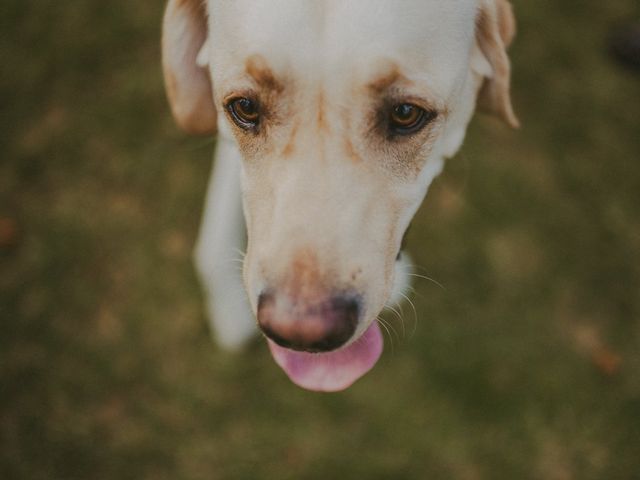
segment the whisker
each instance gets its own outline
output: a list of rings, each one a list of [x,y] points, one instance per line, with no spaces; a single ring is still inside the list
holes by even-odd
[[[428,280],[435,284],[441,288],[446,291],[446,288],[439,282],[431,277],[424,275],[413,273],[413,270],[416,269],[420,270],[428,274],[428,270],[424,267],[417,264],[409,264],[401,266],[403,269],[402,271],[409,276],[412,276]]]
[[[412,273],[408,273],[406,274],[410,276],[419,278],[424,279],[433,283],[442,289],[443,291],[447,291],[447,290],[441,283],[434,279],[430,277],[423,275]]]
[[[242,258],[230,258],[223,261],[220,265],[219,263],[218,267],[222,267],[224,265],[230,264],[234,264],[233,267],[234,271],[238,273],[242,274],[244,263],[244,259]],[[213,270],[216,271],[215,267]]]
[[[426,273],[428,273],[428,269],[425,267],[421,265],[417,264],[412,264],[411,266],[416,269],[420,270]]]
[[[415,289],[415,287],[411,286],[409,286],[409,291],[413,296],[418,297],[423,300],[426,301],[426,297]]]
[[[235,252],[240,255],[240,258],[244,259],[246,256],[246,252],[236,247],[235,249],[234,247]]]
[[[418,318],[417,311],[414,304],[410,298],[406,295],[400,291],[400,295],[409,303],[413,310],[414,314],[414,327],[410,335],[410,338],[414,336],[417,330]]]
[[[395,352],[393,338],[387,322],[380,317],[378,316],[377,315],[376,320],[381,327],[385,330],[389,338],[390,344],[391,346],[392,356]]]
[[[403,321],[402,317],[398,311],[392,305],[386,304],[385,303],[385,308],[389,309],[391,311],[397,316],[400,321],[401,325],[403,322]],[[396,330],[396,334],[398,338],[398,341],[400,341],[400,338]]]
[[[240,258],[231,258],[226,260],[226,263],[238,263],[242,264],[244,263],[244,259]]]
[[[399,308],[400,312],[400,317],[402,332],[402,338],[406,340],[406,332],[404,319],[405,315],[403,309],[402,304],[399,300],[395,305]],[[401,291],[400,294],[402,295]]]

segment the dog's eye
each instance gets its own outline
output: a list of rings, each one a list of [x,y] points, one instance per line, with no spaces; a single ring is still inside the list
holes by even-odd
[[[248,130],[256,128],[258,124],[260,117],[259,105],[257,101],[244,97],[231,100],[227,105],[227,109],[235,123],[241,128]]]
[[[402,103],[394,106],[391,110],[389,117],[389,127],[392,133],[398,135],[407,135],[418,132],[428,123],[435,119],[437,113],[433,111],[429,111],[410,103]]]

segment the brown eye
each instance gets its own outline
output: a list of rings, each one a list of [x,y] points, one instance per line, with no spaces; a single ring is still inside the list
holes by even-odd
[[[259,107],[257,102],[248,98],[243,97],[241,98],[237,98],[231,101],[227,105],[227,109],[235,123],[241,128],[246,130],[255,129],[258,125],[260,116]]]
[[[413,104],[407,103],[403,103],[393,107],[390,113],[389,126],[393,134],[400,135],[406,135],[414,133],[422,129],[425,125],[436,117],[436,112],[426,110]]]

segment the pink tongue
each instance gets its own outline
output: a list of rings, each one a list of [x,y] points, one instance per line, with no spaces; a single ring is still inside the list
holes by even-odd
[[[311,353],[294,351],[281,347],[268,339],[269,348],[276,362],[294,383],[303,388],[315,391],[334,392],[346,389],[373,367],[381,355],[383,347],[383,338],[378,325],[375,320],[361,337],[346,347],[329,353]]]

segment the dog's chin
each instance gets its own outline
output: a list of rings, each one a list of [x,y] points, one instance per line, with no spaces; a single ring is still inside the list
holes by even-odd
[[[341,348],[333,351],[320,353],[312,353],[292,350],[281,346],[268,339],[269,348],[275,361],[285,372],[292,382],[301,387],[309,390],[323,392],[337,392],[347,388],[364,375],[375,365],[383,350],[383,338],[378,324],[375,320],[360,337]]]

